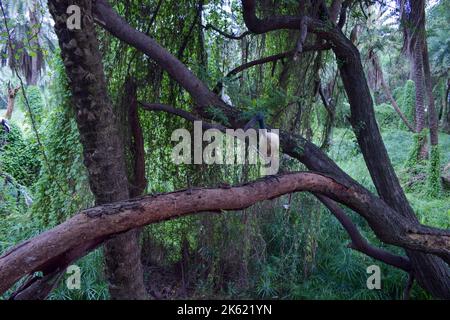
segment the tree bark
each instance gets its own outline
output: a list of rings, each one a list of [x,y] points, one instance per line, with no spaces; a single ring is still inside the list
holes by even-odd
[[[32,8],[29,12],[30,21],[31,25],[31,32],[32,30],[30,41],[30,46],[34,49],[34,54],[31,58],[31,73],[27,79],[29,85],[36,85],[41,71],[43,60],[43,55],[39,43],[39,23],[37,15],[37,8],[35,3]]]
[[[430,142],[432,146],[438,146],[438,121],[439,123],[437,111],[435,105],[435,101],[433,93],[433,87],[430,66],[427,41],[424,37],[423,47],[422,45],[423,62],[425,83],[428,100],[429,127],[430,129]]]
[[[426,125],[425,100],[424,74],[423,71],[423,63],[422,46],[420,41],[417,41],[414,51],[410,53],[411,67],[411,73],[416,89],[415,93],[416,97],[415,102],[416,102],[415,113],[415,125],[416,133],[421,133],[425,129]],[[419,155],[420,159],[425,159],[428,155],[428,149],[426,139],[423,139],[422,145],[421,143]]]
[[[147,182],[145,170],[145,160],[144,139],[138,113],[137,88],[136,80],[131,76],[127,76],[123,86],[124,90],[118,112],[119,118],[122,128],[122,134],[127,166],[129,184],[130,198],[138,197],[143,194],[147,186]]]
[[[425,86],[424,63],[423,51],[425,36],[425,0],[408,0],[406,4],[404,0],[400,7],[402,21],[404,33],[404,49],[407,49],[410,61],[411,78],[415,83],[416,90],[415,125],[416,133],[419,135],[426,126],[425,98],[426,94]],[[418,155],[420,159],[425,159],[428,155],[427,139],[420,139],[420,149]]]
[[[88,170],[90,187],[95,197],[96,204],[99,205],[130,198],[122,146],[119,136],[110,100],[107,93],[107,89],[91,11],[91,0],[68,1],[48,0],[49,8],[55,22],[55,30],[58,37],[61,53],[69,80],[74,104],[76,109],[76,118],[81,140],[83,146],[84,162]],[[104,247],[106,266],[106,273],[108,280],[111,299],[142,299],[146,298],[140,255],[139,241],[137,231],[132,230],[117,236],[106,243]],[[71,4],[77,4],[81,9],[82,25],[80,30],[69,30],[66,25],[67,16],[66,11]]]
[[[444,106],[445,106],[444,111],[444,113],[442,123],[442,130],[447,133],[450,134],[450,107],[449,103],[450,97],[450,79],[447,79],[447,87],[444,99],[445,99]]]

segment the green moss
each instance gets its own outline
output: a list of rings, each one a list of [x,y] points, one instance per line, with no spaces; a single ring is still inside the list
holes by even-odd
[[[395,111],[391,105],[386,103],[382,103],[382,104],[376,106],[375,108],[375,112],[376,118],[380,128],[382,129],[391,128],[396,128],[397,126],[397,117],[398,117]]]
[[[440,157],[439,146],[437,145],[431,147],[430,157],[428,165],[427,188],[427,195],[433,198],[438,198],[441,194],[440,171]]]
[[[419,162],[420,164],[420,158],[419,156],[421,147],[426,139],[427,139],[427,134],[428,130],[424,129],[419,133],[415,133],[414,135],[414,139],[413,146],[409,153],[408,158],[408,159],[405,164],[406,169],[407,168],[412,168],[416,167]]]
[[[25,91],[27,99],[24,98],[22,91],[21,90],[19,96],[18,94],[17,105],[18,109],[24,112],[24,113],[31,123],[31,118],[35,123],[38,130],[42,122],[42,117],[43,113],[44,103],[40,90],[37,86],[28,86]]]
[[[7,134],[2,130],[0,130],[0,172],[5,172],[9,174],[20,184],[26,186],[31,186],[36,180],[40,170],[39,155],[39,150],[37,144],[33,141],[24,137],[19,127],[15,123],[11,123],[11,131]]]
[[[415,124],[415,85],[412,80],[408,80],[403,88],[402,92],[399,94],[398,103],[401,109],[405,115],[410,124]],[[407,130],[407,127],[404,122],[400,118],[399,123],[399,127],[402,129]]]

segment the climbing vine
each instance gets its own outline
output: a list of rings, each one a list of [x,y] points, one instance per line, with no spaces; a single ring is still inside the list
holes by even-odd
[[[44,226],[51,226],[60,223],[82,208],[92,204],[92,196],[88,184],[86,171],[82,159],[82,149],[70,99],[67,82],[62,63],[59,58],[54,61],[55,79],[50,87],[51,96],[49,109],[49,113],[43,124],[46,128],[43,140],[50,166],[43,166],[39,179],[35,186],[35,201],[33,207],[33,216],[39,220]],[[49,167],[54,170],[49,172]]]

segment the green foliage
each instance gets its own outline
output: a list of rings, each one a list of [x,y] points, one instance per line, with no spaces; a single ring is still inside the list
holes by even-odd
[[[92,196],[88,184],[86,170],[82,161],[82,148],[79,142],[79,136],[70,100],[70,96],[62,64],[59,60],[55,64],[55,79],[51,89],[50,109],[43,125],[46,129],[43,138],[47,158],[43,165],[39,179],[35,185],[35,201],[32,208],[34,217],[44,226],[53,226],[64,221],[74,213],[92,204]]]
[[[44,103],[39,88],[36,86],[28,86],[25,91],[26,99],[23,94],[22,90],[20,90],[17,99],[17,106],[19,110],[23,111],[30,127],[29,130],[32,130],[31,123],[31,119],[35,122],[37,129],[39,129],[42,121],[44,108]],[[32,131],[30,134],[34,134]]]
[[[5,173],[0,173],[0,219],[6,219],[11,216],[15,216],[19,215],[26,210],[27,206],[26,200],[25,196],[29,197],[28,191],[25,187],[21,185],[11,176]]]
[[[222,110],[222,109],[214,107],[208,107],[206,110],[213,120],[220,122],[218,123],[222,123],[225,125],[229,125],[229,123],[228,119],[226,115]]]
[[[81,270],[80,284],[82,288],[78,289],[73,289],[69,290],[66,285],[66,281],[69,275],[65,275],[59,285],[48,297],[49,300],[105,300],[109,299],[109,293],[107,283],[102,272],[100,270],[104,270],[103,257],[101,250],[100,249],[92,252],[75,263]]]
[[[428,43],[430,59],[430,63],[432,67],[432,72],[438,76],[445,76],[450,68],[450,39],[448,35],[450,32],[450,27],[448,22],[450,19],[450,5],[449,1],[440,1],[428,12],[427,22],[426,26],[427,26]]]
[[[31,186],[35,181],[39,172],[40,167],[39,156],[39,149],[36,143],[31,140],[24,137],[19,127],[13,123],[11,125],[11,130],[8,134],[2,130],[0,133],[0,172],[5,172],[12,176],[20,184],[26,186]]]
[[[350,104],[347,102],[343,102],[339,104],[338,103],[336,110],[336,122],[335,126],[339,128],[348,127],[349,124],[348,119],[350,116]]]
[[[407,275],[347,247],[349,237],[337,220],[309,194],[294,194],[258,204],[243,211],[220,214],[204,213],[144,227],[142,245],[146,282],[166,289],[175,281],[174,289],[186,285],[185,297],[293,299],[400,299]],[[316,54],[305,52],[296,63],[289,59],[252,67],[231,78],[224,76],[239,64],[292,49],[297,37],[295,33],[280,31],[259,37],[247,37],[245,41],[230,41],[211,29],[201,29],[193,18],[198,9],[198,1],[164,0],[151,26],[147,12],[154,12],[157,2],[117,1],[115,9],[138,30],[147,30],[162,45],[177,56],[211,88],[222,81],[236,108],[242,111],[246,120],[259,111],[264,112],[268,124],[308,136],[315,144],[319,141],[327,115],[320,100],[312,95],[315,80],[320,76],[324,89],[344,60],[335,61],[332,54],[323,53],[319,74],[314,71],[313,63]],[[0,252],[22,240],[65,220],[76,212],[92,204],[93,198],[89,188],[67,83],[61,60],[52,61],[52,83],[48,94],[42,94],[37,87],[28,87],[27,94],[45,149],[47,160],[38,151],[30,124],[30,115],[22,97],[17,97],[17,108],[25,112],[26,118],[21,128],[14,126],[7,145],[1,150],[0,211]],[[409,187],[407,196],[422,223],[442,228],[450,228],[450,210],[447,192],[436,193],[436,182],[439,178],[439,160],[450,162],[450,139],[446,135],[441,141],[441,149],[432,150],[429,167],[424,163],[417,163],[418,146],[427,134],[412,135],[402,123],[398,126],[398,116],[389,104],[376,105],[376,116],[390,157],[404,187],[418,176],[423,177]],[[171,133],[178,128],[192,129],[192,124],[170,114],[140,110],[139,115],[145,141],[146,168],[148,184],[147,192],[165,192],[188,187],[240,183],[259,177],[257,168],[245,166],[176,166],[171,160]],[[139,101],[160,101],[188,111],[195,101],[151,60],[101,30],[99,35],[109,92],[115,107],[121,102],[124,80],[129,74],[137,78]],[[341,91],[341,100],[336,94],[336,120],[329,154],[345,172],[371,191],[376,192],[348,119],[351,108]],[[77,262],[82,272],[81,290],[68,290],[63,280],[49,299],[108,299],[101,251],[97,250]],[[232,12],[225,10],[222,1],[214,0],[205,5],[201,24],[211,24],[229,33],[244,30],[240,1],[231,1]],[[394,95],[410,122],[414,123],[414,82],[408,81],[394,90]],[[371,245],[402,255],[402,250],[380,243],[361,216],[345,211]],[[381,265],[383,290],[367,290],[366,285],[366,267],[373,264]],[[389,83],[394,85],[405,81],[404,66],[390,65]],[[277,9],[277,14],[291,14],[290,9],[298,9],[298,1],[285,0]],[[296,160],[282,158],[283,171],[306,170]],[[215,120],[228,125],[228,119],[222,111],[212,106],[208,110]],[[31,210],[26,206],[22,186],[32,191],[34,200]],[[434,61],[442,61],[440,43],[436,41],[429,46],[437,46],[432,55]],[[430,298],[416,284],[412,291],[412,298]],[[159,269],[172,278],[157,279],[154,270]],[[363,18],[359,12],[353,12],[351,23]],[[383,63],[396,60],[385,54],[381,58]],[[335,91],[343,90],[338,79]],[[435,38],[445,43],[442,33]],[[378,49],[383,43],[378,39],[375,45]],[[406,152],[412,144],[411,156]]]
[[[391,105],[386,103],[383,103],[383,104],[375,106],[375,113],[377,121],[378,122],[380,127],[384,129],[385,128],[396,128],[398,124],[397,121],[398,116],[397,114]]]
[[[414,168],[421,162],[420,155],[421,148],[427,141],[427,135],[428,131],[429,130],[425,129],[418,133],[414,133],[414,141],[412,146],[409,152],[408,159],[405,164],[406,169],[407,168]]]
[[[402,111],[410,124],[414,125],[415,121],[415,83],[411,80],[407,80],[401,92],[397,101]],[[399,125],[401,129],[407,130],[406,124],[399,118]]]

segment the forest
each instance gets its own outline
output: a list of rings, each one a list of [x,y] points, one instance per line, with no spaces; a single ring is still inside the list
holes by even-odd
[[[0,300],[450,300],[450,0],[0,0]]]

